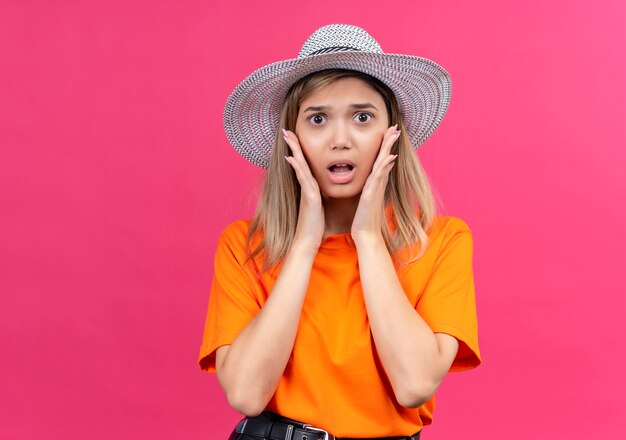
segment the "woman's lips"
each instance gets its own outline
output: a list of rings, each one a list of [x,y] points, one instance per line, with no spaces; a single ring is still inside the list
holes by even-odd
[[[330,168],[327,171],[330,179],[333,183],[340,184],[345,184],[350,182],[354,177],[356,168],[352,167],[349,171],[345,172],[338,173],[332,172]]]

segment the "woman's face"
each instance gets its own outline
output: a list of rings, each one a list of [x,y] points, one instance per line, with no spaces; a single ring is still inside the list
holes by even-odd
[[[331,83],[315,92],[300,104],[295,130],[305,157],[313,175],[317,181],[322,194],[330,198],[346,198],[356,196],[360,194],[370,173],[381,146],[384,134],[388,126],[388,113],[382,96],[366,82],[357,78],[342,78]]]

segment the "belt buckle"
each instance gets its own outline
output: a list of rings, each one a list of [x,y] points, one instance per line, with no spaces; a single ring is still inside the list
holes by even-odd
[[[246,425],[247,425],[248,421],[247,417],[239,421],[235,427],[235,431],[238,433],[244,433]]]
[[[320,428],[318,428],[308,424],[303,424],[303,428],[319,432],[324,434],[324,440],[335,440],[335,437],[331,434],[330,434],[326,431]]]

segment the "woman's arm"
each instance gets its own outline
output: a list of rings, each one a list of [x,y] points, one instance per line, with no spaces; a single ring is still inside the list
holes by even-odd
[[[274,394],[292,351],[300,319],[303,304],[310,278],[313,263],[320,245],[325,228],[324,212],[319,187],[309,168],[301,149],[296,135],[291,131],[283,130],[283,135],[287,144],[291,149],[294,156],[284,157],[294,170],[301,188],[301,194],[298,219],[294,237],[276,282],[265,304],[257,315],[246,327],[229,347],[218,349],[216,355],[216,366],[218,379],[232,407],[243,414],[251,416],[260,414]]]
[[[455,358],[458,348],[457,338],[441,333],[434,334],[409,301],[399,281],[390,256],[382,236],[359,237],[355,242],[358,254],[360,275],[371,329],[376,348],[399,403],[406,407],[417,407],[427,401],[436,391]]]
[[[399,403],[406,407],[417,407],[427,401],[437,389],[451,365],[458,350],[458,342],[454,337],[441,333],[434,334],[428,325],[411,305],[399,281],[381,232],[381,227],[384,223],[383,209],[385,202],[384,196],[390,172],[397,156],[391,154],[391,148],[401,134],[396,125],[388,128],[384,136],[378,156],[362,191],[351,229],[351,234],[357,249],[361,281],[371,330],[376,348]]]
[[[287,254],[282,268],[274,286],[265,304],[256,316],[230,345],[220,347],[216,353],[216,366],[218,380],[227,397],[229,404],[237,411],[248,416],[254,416],[260,414],[274,394],[292,351],[300,319],[301,311],[308,285],[312,266],[317,250],[311,246],[294,243]]]

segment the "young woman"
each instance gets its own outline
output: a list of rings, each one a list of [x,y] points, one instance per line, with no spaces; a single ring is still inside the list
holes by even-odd
[[[447,72],[433,61],[414,56],[385,54],[370,35],[356,26],[332,25],[319,28],[305,43],[298,58],[266,65],[246,78],[229,97],[224,114],[225,129],[231,143],[249,162],[267,169],[264,187],[254,219],[236,221],[225,228],[217,243],[214,275],[199,362],[202,369],[216,373],[230,405],[245,416],[234,430],[229,439],[281,439],[376,438],[419,439],[423,426],[432,422],[434,394],[447,372],[471,369],[480,364],[472,266],[472,234],[466,222],[454,217],[437,215],[431,187],[414,151],[436,128],[448,108],[451,84]]]

